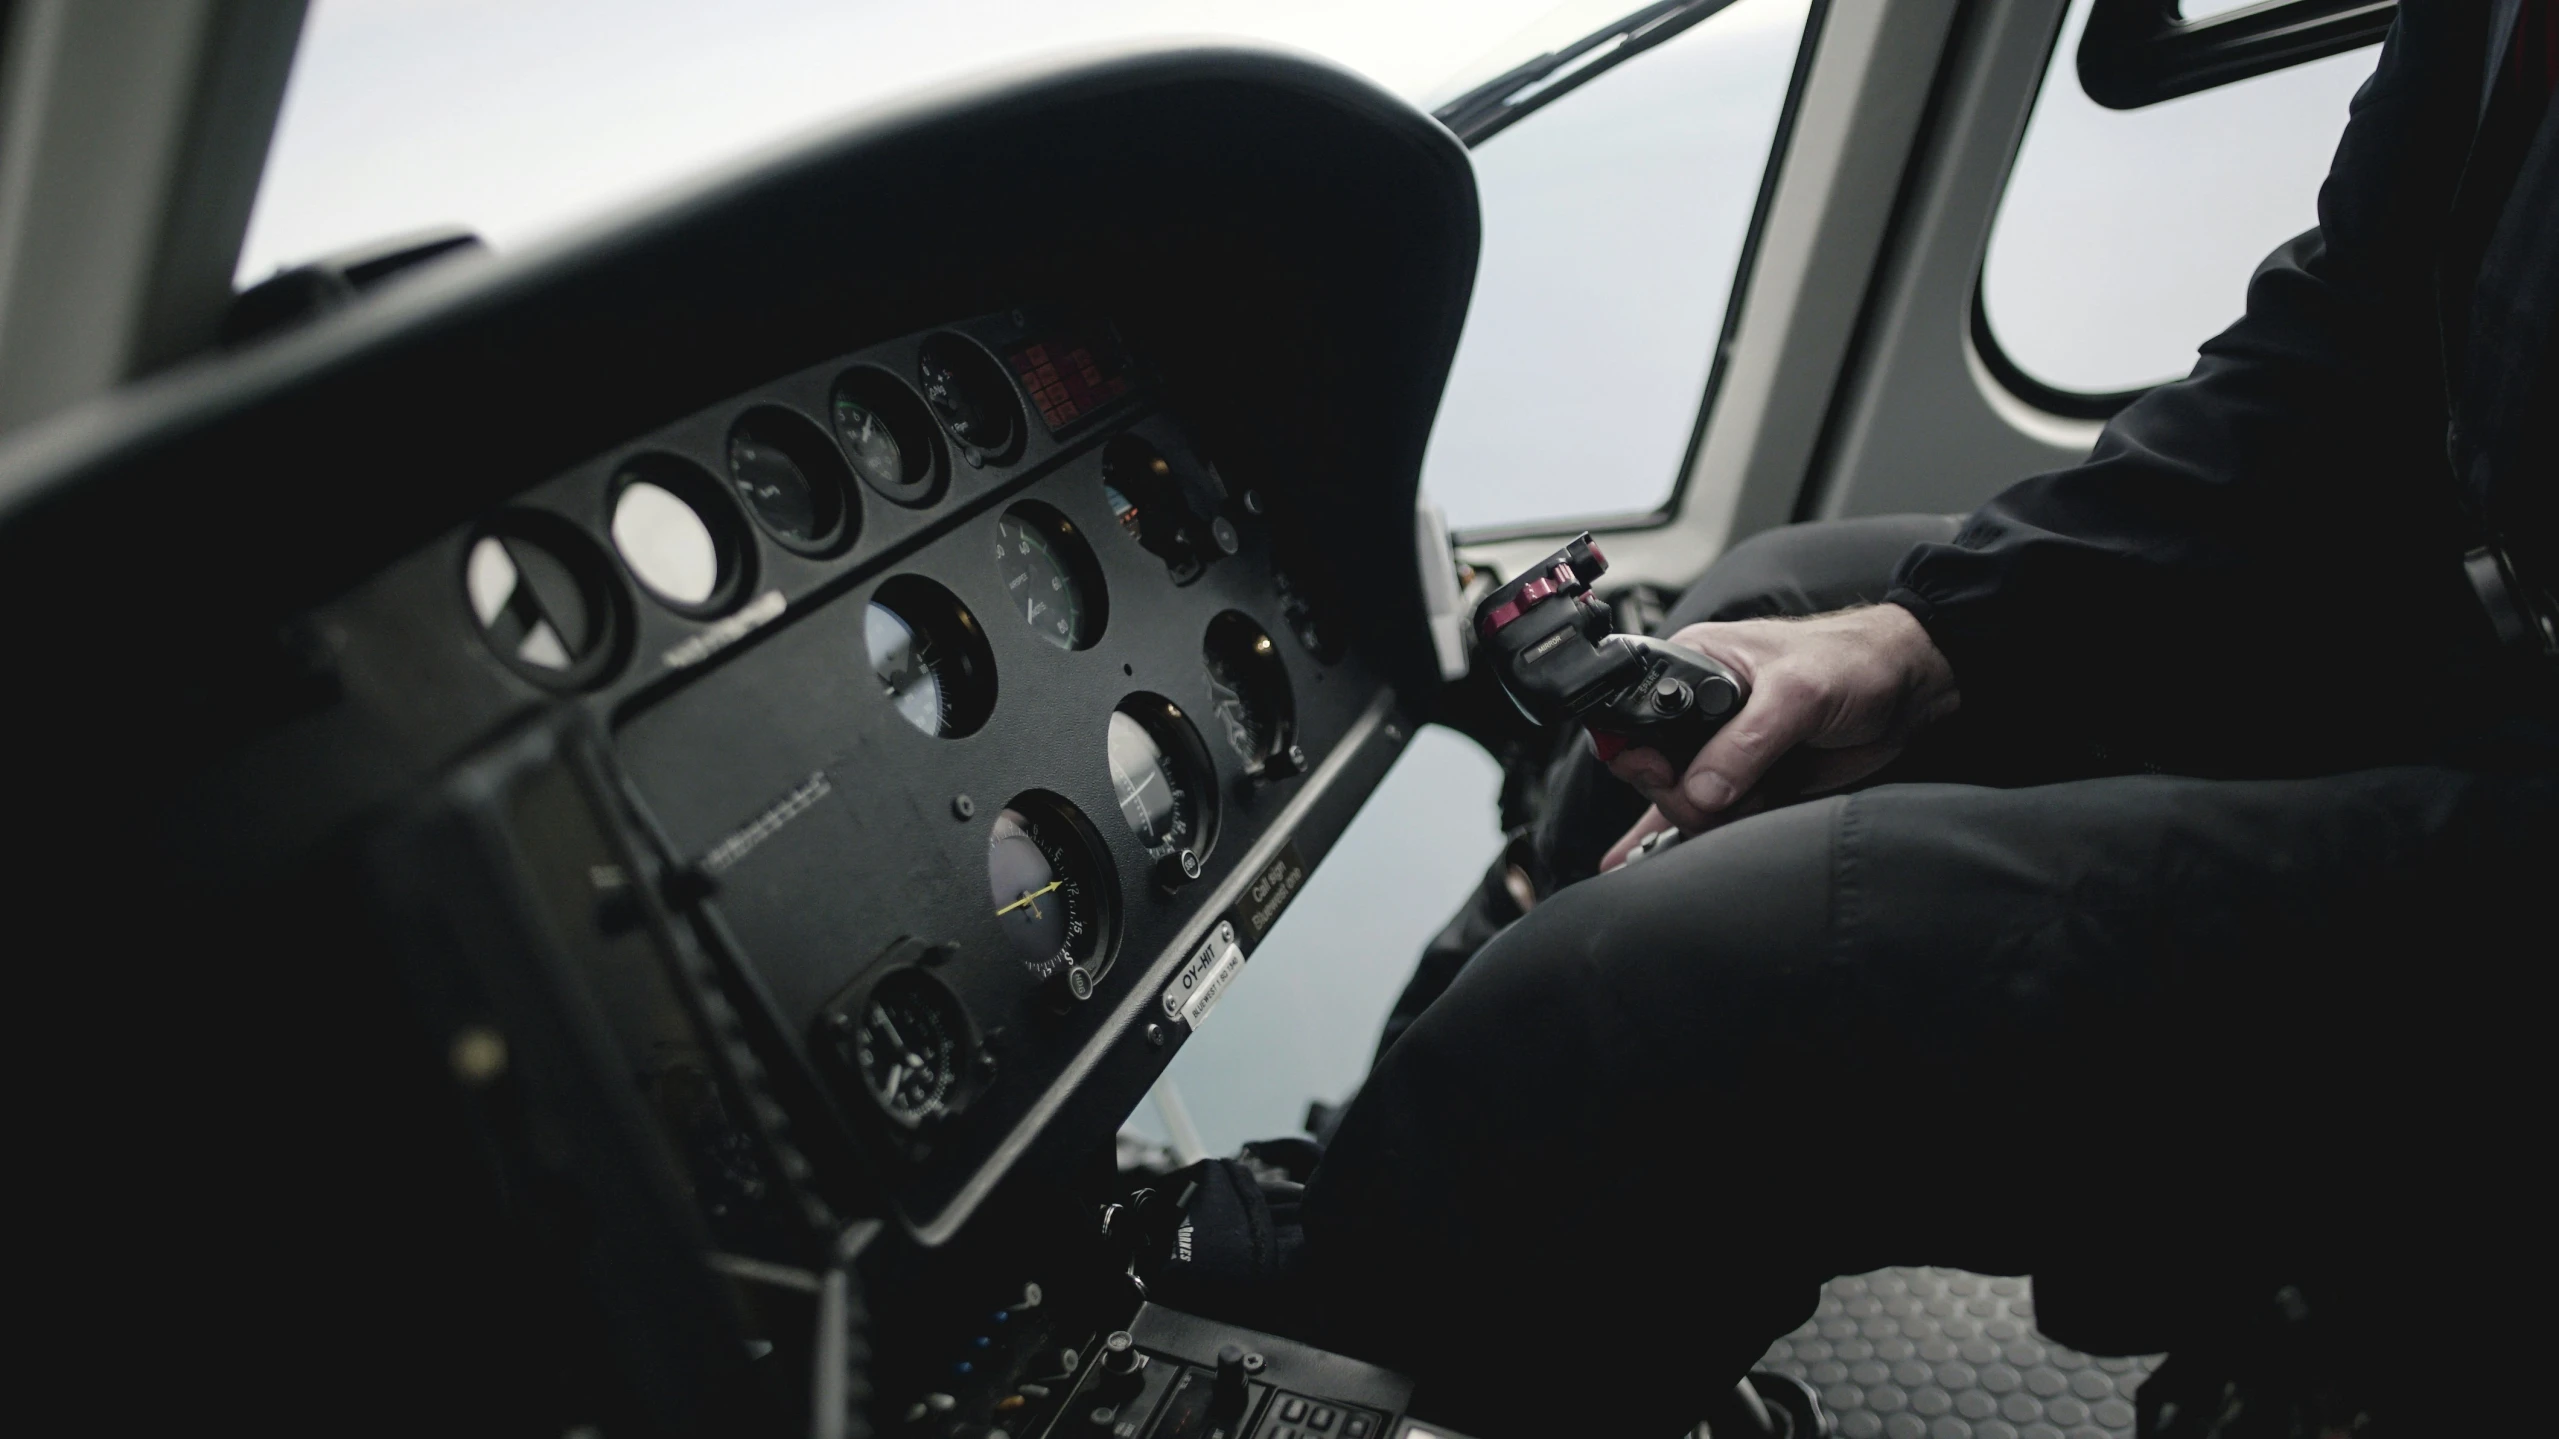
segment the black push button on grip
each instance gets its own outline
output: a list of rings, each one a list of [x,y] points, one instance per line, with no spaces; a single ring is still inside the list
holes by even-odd
[[[1618,633],[1610,608],[1590,596],[1591,585],[1606,570],[1606,560],[1587,532],[1487,596],[1476,613],[1476,627],[1505,690],[1527,715],[1542,724],[1578,723],[1588,729],[1603,762],[1629,746],[1654,747],[1678,773],[1747,700],[1748,689],[1739,676],[1695,650],[1646,637]]]

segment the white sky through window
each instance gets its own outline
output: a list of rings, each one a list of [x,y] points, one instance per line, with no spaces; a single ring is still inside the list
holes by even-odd
[[[815,0],[318,0],[311,10],[237,274],[245,284],[305,258],[432,225],[462,225],[505,248],[576,223],[776,140],[955,77],[1112,41],[1161,36],[1262,40],[1312,51],[1416,99],[1558,6],[1554,0]]]

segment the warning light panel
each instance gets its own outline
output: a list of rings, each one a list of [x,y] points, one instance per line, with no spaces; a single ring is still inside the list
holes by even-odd
[[[1101,410],[1128,393],[1132,384],[1126,359],[1113,348],[1073,339],[1050,338],[1031,341],[1007,351],[1004,358],[1052,434],[1060,433]]]

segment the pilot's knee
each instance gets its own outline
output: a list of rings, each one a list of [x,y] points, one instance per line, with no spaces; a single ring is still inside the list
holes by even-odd
[[[1738,1047],[1748,1031],[1767,1027],[1802,1009],[1794,990],[1816,982],[1831,930],[1833,835],[1844,798],[1789,807],[1703,834],[1618,871],[1566,887],[1492,941],[1395,1048],[1417,1047],[1403,1063],[1465,1078],[1442,1097],[1454,1105],[1473,1093],[1522,1091],[1532,1108],[1543,1108],[1543,1095],[1640,1085],[1647,1094],[1684,1090],[1719,1066],[1700,1062],[1700,1050]]]

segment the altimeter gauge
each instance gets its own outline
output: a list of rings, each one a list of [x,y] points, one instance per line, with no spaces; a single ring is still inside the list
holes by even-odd
[[[1069,651],[1086,648],[1099,638],[1103,627],[1104,589],[1099,569],[1077,528],[1056,511],[1034,501],[1013,506],[998,519],[994,549],[998,579],[1017,618],[1050,644]]]

